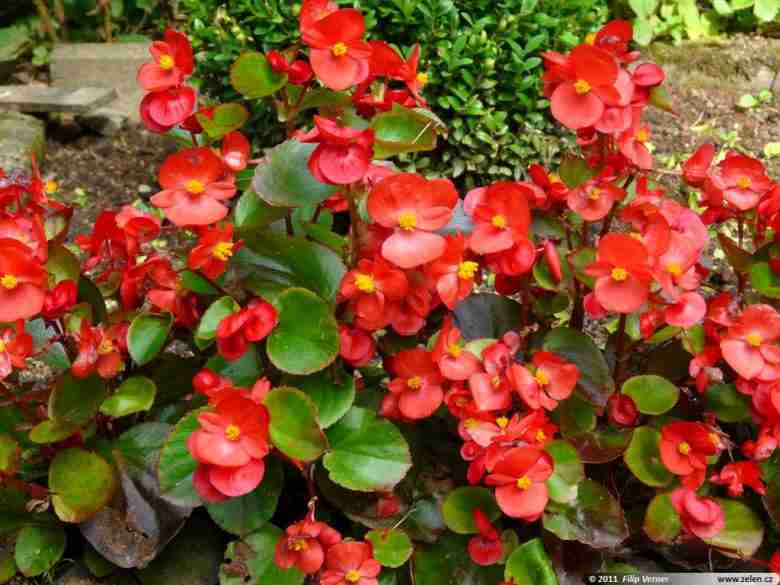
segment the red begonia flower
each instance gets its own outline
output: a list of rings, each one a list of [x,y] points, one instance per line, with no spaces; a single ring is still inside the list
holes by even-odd
[[[565,65],[558,70],[565,76],[563,80],[550,95],[551,111],[554,117],[565,126],[575,130],[595,125],[604,113],[605,105],[618,102],[620,97],[614,85],[618,76],[618,67],[614,58],[608,52],[590,45],[580,45],[572,50]]]
[[[662,429],[662,434],[660,446],[660,453],[662,461],[669,471],[680,476],[686,476],[706,469],[708,457],[718,453],[720,445],[719,437],[704,424],[693,422],[682,421],[666,424]]]
[[[667,306],[664,311],[664,317],[667,324],[672,326],[679,327],[686,329],[690,328],[702,321],[706,313],[706,302],[702,296],[696,292],[687,292],[680,295],[677,299],[674,304]]]
[[[597,221],[604,218],[612,208],[615,202],[623,199],[627,195],[625,191],[608,181],[596,179],[586,182],[568,192],[567,203],[570,209],[580,215],[587,221]]]
[[[216,226],[205,228],[201,233],[198,242],[191,250],[188,259],[188,267],[193,270],[198,270],[212,280],[219,278],[225,271],[229,260],[243,245],[243,240],[233,241],[233,225],[228,223],[223,226]]]
[[[78,346],[78,354],[71,367],[71,371],[76,378],[85,378],[96,372],[101,378],[108,379],[115,377],[124,366],[124,355],[127,351],[127,337],[128,324],[116,324],[105,327],[101,326],[94,327],[84,318],[77,338]]]
[[[138,83],[145,91],[152,92],[162,91],[180,86],[188,75],[192,73],[194,66],[194,60],[192,48],[186,35],[169,28],[164,32],[164,41],[154,41],[150,47],[150,53],[153,59],[152,63],[146,63],[140,67],[137,76]]]
[[[398,72],[397,78],[405,82],[408,89],[421,105],[426,105],[421,95],[422,90],[429,80],[427,73],[419,72],[420,44],[415,44],[408,59],[403,62]]]
[[[243,170],[247,165],[250,156],[251,146],[247,138],[240,131],[234,131],[229,133],[223,138],[221,149],[222,159],[225,165],[230,171],[235,172]]]
[[[41,314],[46,319],[52,320],[60,318],[66,314],[77,302],[78,290],[77,283],[73,280],[64,280],[59,283],[52,289],[47,292]]]
[[[308,62],[304,60],[299,59],[289,63],[286,57],[281,53],[277,51],[269,51],[266,56],[273,70],[277,73],[287,74],[289,83],[296,85],[306,85],[312,78],[314,74]]]
[[[764,495],[766,491],[766,487],[761,479],[762,475],[761,469],[754,461],[740,461],[725,465],[719,472],[711,476],[710,480],[713,484],[728,486],[728,492],[731,497],[737,498],[743,495],[745,484],[760,495]]]
[[[629,21],[617,19],[605,24],[594,36],[591,43],[590,34],[588,37],[588,42],[611,53],[616,57],[626,62],[631,62],[638,58],[638,53],[629,53],[629,46],[633,38],[633,25]]]
[[[719,344],[724,358],[731,367],[742,377],[749,380],[756,378],[763,380],[775,379],[780,360],[780,347],[776,343],[780,338],[780,316],[772,306],[759,304],[747,307],[734,325],[730,327]]]
[[[699,538],[704,539],[712,538],[721,532],[725,526],[725,517],[721,506],[714,500],[710,498],[699,497],[693,489],[680,488],[671,493],[672,505],[679,516],[683,527],[685,531]]]
[[[496,499],[499,506],[504,513],[513,518],[518,518],[533,522],[541,516],[548,502],[548,490],[545,482],[552,475],[554,466],[552,458],[543,450],[535,447],[515,447],[507,452],[485,479],[486,485],[496,487]]]
[[[0,238],[0,322],[10,323],[20,319],[28,319],[34,317],[42,310],[46,295],[48,275],[43,265],[33,257],[32,251],[27,246],[15,239],[5,238]]]
[[[318,572],[323,566],[325,559],[325,550],[341,542],[341,535],[335,530],[323,522],[316,522],[312,515],[288,527],[276,545],[274,561],[277,566],[283,569],[288,569],[295,567],[305,574],[310,575]]]
[[[342,299],[351,301],[351,306],[355,315],[355,324],[362,329],[373,331],[383,328],[390,323],[392,316],[391,306],[399,302],[408,292],[409,284],[405,274],[381,258],[373,260],[364,259],[359,261],[357,267],[346,274],[342,280],[340,287],[339,294]]]
[[[14,327],[3,328],[0,332],[0,380],[4,379],[15,369],[26,369],[26,358],[32,354],[33,350],[33,340],[30,334],[26,333],[24,329],[24,320],[18,320]]]
[[[448,316],[445,320],[437,338],[433,351],[433,358],[437,364],[443,377],[452,381],[465,381],[482,368],[480,360],[474,354],[463,347],[460,330],[453,326],[452,316]]]
[[[479,265],[476,261],[469,259],[466,253],[467,239],[461,234],[446,236],[446,247],[443,254],[437,259],[427,264],[424,269],[427,276],[434,280],[437,292],[441,300],[448,309],[453,310],[457,303],[469,296],[473,290],[475,279],[479,277]]]
[[[473,519],[478,531],[478,535],[471,538],[468,544],[468,551],[472,561],[481,566],[490,566],[499,562],[503,556],[503,546],[498,532],[492,525],[488,517],[483,513],[481,509],[476,508],[473,513]]]
[[[453,184],[449,180],[443,179],[428,180],[411,172],[389,176],[378,183],[372,190],[368,197],[367,206],[370,217],[381,226],[394,229],[393,234],[383,242],[381,251],[384,258],[404,269],[412,268],[437,259],[443,254],[446,248],[446,241],[444,237],[434,232],[444,227],[449,222],[458,199],[458,195]]]
[[[397,399],[397,405],[400,412],[406,419],[415,420],[430,417],[442,404],[444,395],[441,385],[443,381],[442,377],[431,353],[422,348],[415,348],[399,352],[390,359],[389,369],[395,376],[388,385],[389,390]]]
[[[142,100],[139,107],[139,111],[141,119],[147,129],[156,133],[164,133],[181,123],[191,116],[196,106],[197,98],[194,88],[182,86],[161,91],[148,93]]]
[[[45,263],[48,258],[48,244],[42,216],[37,214],[29,216],[20,214],[15,216],[10,216],[6,218],[0,219],[0,239],[13,239],[20,242],[29,248],[33,258],[38,262]]]
[[[630,427],[635,426],[639,416],[639,412],[633,399],[627,395],[618,393],[614,393],[609,398],[607,404],[607,410],[610,422],[619,426]]]
[[[481,192],[481,196],[472,196],[471,211],[475,225],[469,241],[470,248],[478,254],[490,254],[509,250],[519,242],[528,240],[528,233],[531,222],[528,198],[534,191],[522,184],[504,181],[492,184]]]
[[[631,126],[618,137],[618,145],[621,152],[631,163],[640,169],[645,170],[651,169],[653,165],[653,159],[652,155],[645,144],[650,140],[651,134],[649,127],[641,124],[641,109],[635,107],[633,110]]]
[[[159,173],[159,181],[164,190],[151,197],[152,203],[163,210],[167,218],[178,226],[197,226],[210,225],[223,219],[229,211],[222,202],[235,196],[236,190],[234,177],[226,174],[226,170],[220,158],[208,147],[199,147],[181,151],[168,157],[161,167]]]
[[[693,186],[699,186],[703,184],[708,175],[712,163],[715,157],[716,151],[714,144],[707,143],[700,146],[696,151],[682,166],[683,177],[686,182]]]
[[[368,77],[370,70],[371,46],[362,39],[365,32],[365,24],[363,16],[357,9],[339,9],[303,28],[302,33],[303,42],[311,47],[310,62],[313,70],[324,85],[335,91],[341,91],[360,83]]]
[[[614,233],[609,233],[598,242],[597,260],[586,268],[586,273],[596,279],[594,291],[596,299],[601,306],[608,311],[622,313],[630,313],[638,309],[647,299],[649,292],[649,284],[652,279],[647,263],[647,252],[643,244],[629,235]]]
[[[313,26],[313,25],[327,16],[338,10],[338,4],[330,0],[304,0],[300,8],[299,21],[301,33]]]
[[[512,347],[502,341],[497,341],[483,350],[482,356],[485,372],[473,374],[469,379],[469,387],[477,407],[480,412],[503,410],[511,406],[512,398],[511,393],[512,389],[506,374],[513,362],[513,357],[518,348]]]
[[[329,548],[326,555],[325,567],[320,578],[321,585],[378,585],[378,576],[381,570],[381,565],[374,559],[371,544],[363,542],[348,541],[336,544]]]
[[[228,360],[235,360],[241,357],[247,350],[250,343],[259,342],[269,335],[278,323],[278,313],[274,306],[262,299],[256,297],[243,309],[222,319],[217,328],[216,334],[217,348],[220,355]]]
[[[548,410],[554,410],[560,401],[569,397],[573,391],[579,378],[579,371],[576,365],[569,362],[553,353],[544,351],[533,354],[533,373],[523,365],[515,364],[509,368],[508,377],[511,385],[519,394],[530,409],[535,410],[541,408]]]
[[[345,325],[340,325],[339,329],[340,339],[339,355],[346,361],[355,367],[360,367],[366,365],[374,358],[376,351],[376,344],[372,335],[364,330],[357,328],[351,328]]]
[[[730,152],[723,161],[718,164],[715,170],[710,176],[711,184],[723,194],[723,198],[740,211],[746,211],[757,206],[760,199],[772,186],[772,182],[767,175],[763,164],[757,159],[744,155]]]
[[[320,116],[314,116],[315,127],[311,132],[298,136],[298,140],[305,143],[318,143],[317,147],[312,153],[308,162],[309,170],[320,182],[338,185],[347,185],[361,181],[369,170],[373,156],[374,131],[369,128],[363,130],[339,125],[336,121]]]
[[[125,205],[115,217],[116,226],[125,232],[128,255],[132,257],[138,255],[140,251],[139,247],[141,243],[148,242],[154,239],[159,235],[161,226],[161,219],[154,214],[146,212],[131,205]]]

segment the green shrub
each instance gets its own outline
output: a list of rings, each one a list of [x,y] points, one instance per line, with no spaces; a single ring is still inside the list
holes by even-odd
[[[407,52],[418,41],[424,48],[421,68],[430,75],[424,94],[451,131],[446,145],[435,154],[415,155],[405,160],[409,167],[422,172],[456,177],[465,188],[503,178],[517,177],[530,160],[552,160],[562,145],[560,136],[555,136],[545,113],[547,102],[540,95],[541,50],[567,50],[607,19],[607,0],[357,0],[352,3],[366,14],[369,31],[379,21],[383,25],[377,29],[383,38]],[[181,10],[189,15],[188,33],[199,56],[200,87],[205,92],[226,101],[238,97],[229,85],[227,67],[243,49],[254,48],[265,51],[294,44],[298,37],[296,17],[301,6],[281,0],[182,0]],[[279,143],[278,125],[270,123],[275,113],[258,103],[254,113],[254,121],[262,146]]]

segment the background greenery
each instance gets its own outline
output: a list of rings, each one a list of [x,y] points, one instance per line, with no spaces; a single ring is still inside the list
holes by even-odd
[[[425,93],[433,110],[444,120],[451,132],[446,142],[432,154],[410,156],[405,163],[425,173],[454,177],[465,187],[500,179],[519,177],[530,160],[550,161],[561,148],[560,136],[545,116],[546,101],[540,97],[541,50],[565,50],[581,41],[586,33],[597,28],[609,17],[606,0],[380,0],[357,0],[348,2],[366,13],[368,29],[407,53],[417,41],[423,48],[421,69],[430,74]],[[297,16],[300,6],[280,0],[181,0],[180,10],[189,16],[187,28],[198,56],[198,73],[202,90],[213,97],[226,100],[238,97],[229,85],[229,66],[243,49],[254,48],[264,51],[288,46],[298,41]],[[281,141],[280,130],[268,105],[256,104],[254,122],[259,146],[270,146]]]

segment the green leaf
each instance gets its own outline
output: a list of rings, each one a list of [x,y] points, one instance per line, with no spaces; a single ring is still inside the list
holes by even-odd
[[[127,337],[128,351],[135,362],[139,365],[144,365],[154,359],[164,347],[173,322],[173,316],[168,313],[163,315],[153,314],[141,314],[134,318],[129,328]]]
[[[101,413],[117,418],[140,412],[148,411],[153,406],[157,390],[155,383],[150,379],[144,376],[134,376],[125,380],[118,388],[115,393],[103,402],[100,408]]]
[[[244,540],[230,543],[225,554],[226,564],[222,565],[219,576],[219,585],[302,585],[306,576],[295,567],[288,570],[279,568],[274,561],[275,550],[278,542],[283,536],[282,530],[270,524],[266,524],[259,530],[245,537]]]
[[[717,238],[730,264],[737,272],[746,274],[750,272],[752,261],[752,257],[748,252],[741,248],[728,236],[725,233],[719,232]]]
[[[32,442],[38,444],[43,444],[59,442],[73,435],[79,428],[79,426],[64,421],[52,420],[45,420],[33,427],[30,432],[29,437]]]
[[[189,452],[187,445],[188,438],[192,433],[200,428],[197,417],[204,411],[202,409],[188,413],[174,426],[160,452],[159,462],[157,470],[161,496],[167,501],[180,506],[196,507],[202,503],[192,483],[192,477],[198,465]]]
[[[749,109],[754,108],[758,105],[758,101],[753,95],[749,94],[744,94],[738,99],[737,106],[742,109]],[[727,239],[729,238],[723,234],[718,234],[720,240],[722,236]]]
[[[579,484],[585,477],[583,464],[577,451],[570,443],[564,440],[557,440],[549,443],[545,446],[545,450],[554,460],[554,469],[553,473],[546,482],[551,500],[560,503],[567,503],[576,499]]]
[[[412,464],[409,446],[401,433],[390,421],[378,418],[374,412],[358,407],[353,407],[342,419],[328,430],[327,435],[331,448],[324,458],[323,463],[333,481],[342,486],[355,491],[391,491],[405,476]]]
[[[78,379],[68,372],[59,379],[49,398],[48,409],[48,414],[50,418],[59,422],[79,426],[85,424],[95,416],[107,393],[105,382],[98,375],[92,375],[84,379]]]
[[[338,92],[325,88],[315,88],[308,91],[305,96],[298,109],[300,111],[316,108],[320,108],[343,107],[351,104],[351,99],[348,93],[344,92]]]
[[[412,565],[413,569],[413,582],[417,585],[496,585],[502,581],[503,572],[499,564],[488,567],[481,567],[472,561],[467,550],[467,545],[470,537],[446,533],[433,544],[418,544],[415,549]]]
[[[584,158],[573,155],[564,155],[559,168],[559,175],[563,182],[570,188],[574,188],[595,176],[596,170],[590,167]]]
[[[14,552],[15,563],[22,574],[28,577],[34,577],[42,574],[53,568],[63,555],[66,545],[66,535],[62,525],[47,526],[35,525],[27,525],[21,529],[17,537]]]
[[[301,143],[294,139],[290,139],[267,151],[266,156],[256,169],[251,188],[269,205],[284,207],[297,207],[318,204],[337,192],[337,187],[320,182],[309,172],[308,161],[316,146],[315,144]]]
[[[220,503],[207,504],[206,508],[210,516],[220,527],[226,531],[239,536],[245,536],[263,527],[266,523],[274,515],[284,482],[284,476],[282,467],[278,460],[269,457],[264,460],[266,467],[262,482],[253,492],[240,497],[234,497]]]
[[[672,506],[671,499],[669,494],[658,494],[650,503],[646,511],[643,527],[644,531],[652,541],[660,543],[670,543],[674,541],[680,533],[682,529],[680,518]]]
[[[472,294],[455,306],[455,324],[459,328],[464,339],[468,341],[487,338],[498,339],[503,336],[506,332],[518,330],[521,326],[520,318],[521,308],[519,303],[506,297],[494,294]]]
[[[301,288],[291,288],[277,297],[274,303],[279,313],[279,323],[268,337],[266,348],[269,359],[279,370],[296,375],[307,375],[322,370],[335,360],[339,351],[339,338],[338,325],[331,309],[326,302],[309,290]]]
[[[647,18],[654,14],[658,6],[658,0],[628,0],[628,4],[637,16]]]
[[[117,481],[113,468],[100,456],[80,448],[71,448],[58,452],[49,468],[49,488],[52,493],[52,504],[58,517],[65,522],[79,523],[89,519],[110,502],[117,487]]]
[[[250,51],[244,53],[235,61],[230,69],[230,79],[232,87],[246,98],[253,99],[269,96],[283,87],[287,82],[287,75],[277,73],[273,70],[266,57],[258,52]]]
[[[233,131],[237,130],[243,126],[249,119],[249,113],[244,106],[237,103],[218,104],[213,110],[211,118],[200,113],[196,113],[197,120],[201,125],[210,138],[215,139],[221,138]]]
[[[107,318],[107,310],[105,304],[105,300],[101,291],[90,279],[82,275],[78,281],[77,301],[80,303],[85,302],[92,308],[93,324],[98,324],[104,322]]]
[[[588,336],[578,331],[567,328],[555,328],[546,335],[543,345],[543,350],[552,352],[577,365],[580,375],[577,387],[581,390],[591,403],[601,407],[605,406],[609,397],[615,390],[614,383],[608,366],[602,352]]]
[[[716,384],[708,387],[704,396],[707,410],[713,412],[718,420],[730,423],[751,421],[750,397],[742,394],[738,392],[733,384]]]
[[[12,436],[0,432],[0,474],[7,477],[15,474],[21,451],[19,444]]]
[[[254,344],[250,344],[247,351],[239,358],[235,360],[229,361],[219,355],[212,356],[207,362],[205,367],[213,371],[221,376],[229,378],[237,387],[251,387],[257,379],[261,377],[263,371],[258,351]]]
[[[577,499],[570,505],[549,502],[543,517],[543,526],[563,540],[575,540],[596,548],[614,548],[625,540],[630,535],[620,505],[605,487],[589,479],[586,479],[579,484]]]
[[[203,295],[216,296],[220,294],[220,291],[206,278],[200,274],[189,270],[185,270],[180,273],[181,279],[181,284],[184,289]]]
[[[8,550],[4,551],[0,551],[0,584],[9,583],[17,573],[17,568],[12,551]]]
[[[755,0],[754,7],[754,13],[759,21],[767,23],[774,21],[780,10],[780,0]]]
[[[374,558],[384,567],[395,568],[402,567],[413,553],[413,546],[411,540],[407,534],[401,530],[395,529],[379,529],[370,531],[364,538],[372,544],[373,554]]]
[[[205,312],[202,317],[195,332],[195,343],[202,349],[206,347],[215,339],[218,326],[221,321],[228,316],[238,312],[241,308],[239,304],[230,296],[223,296],[211,304]]]
[[[652,487],[664,487],[668,485],[674,480],[674,476],[666,467],[660,459],[660,450],[661,433],[657,429],[647,426],[635,428],[630,445],[624,454],[624,461],[633,474],[642,482]]]
[[[300,238],[290,238],[279,234],[254,232],[245,236],[245,244],[235,257],[236,263],[245,279],[245,286],[256,294],[269,298],[290,287],[299,286],[313,291],[331,303],[335,298],[346,268],[338,254],[323,246]]]
[[[335,371],[322,372],[309,376],[292,380],[291,384],[307,394],[317,407],[319,424],[324,429],[333,425],[346,414],[354,403],[356,393],[354,376],[340,369]]]
[[[66,280],[72,280],[75,284],[79,279],[81,270],[81,266],[78,258],[63,245],[59,244],[49,248],[48,257],[46,264],[46,269],[54,279],[54,284],[58,284]]]
[[[536,538],[517,547],[507,560],[505,568],[505,580],[513,583],[522,584],[527,583],[537,585],[558,585],[556,573],[540,539]]]
[[[708,544],[729,553],[735,553],[744,558],[751,558],[761,546],[764,534],[764,526],[763,522],[753,509],[743,502],[738,500],[715,498],[716,502],[720,505],[723,510],[725,518],[725,526],[723,530],[712,538],[703,540]]]
[[[576,448],[583,463],[589,463],[599,465],[613,461],[623,454],[631,441],[634,429],[618,429],[610,427],[598,429],[572,437],[567,437],[568,441]]]
[[[623,384],[622,393],[631,397],[640,412],[649,415],[660,415],[666,413],[676,405],[679,398],[679,388],[664,378],[656,375],[641,375],[632,377]]]
[[[312,461],[318,458],[328,447],[328,442],[318,423],[316,406],[308,396],[296,388],[279,387],[269,393],[265,400],[265,404],[270,414],[270,436],[274,445],[289,457],[303,461]]]
[[[559,419],[561,431],[565,438],[572,438],[595,430],[597,423],[597,419],[595,409],[592,404],[577,394],[572,394],[571,396],[560,403],[557,412]]]
[[[247,189],[240,197],[234,210],[234,222],[236,229],[243,233],[264,228],[277,221],[285,217],[289,212],[289,208],[272,206],[264,201],[260,196],[251,189]]]
[[[371,120],[371,127],[375,132],[374,155],[375,159],[384,159],[398,154],[434,150],[437,142],[437,132],[444,127],[441,122],[419,109],[410,109],[395,103],[391,111],[378,114]]]
[[[442,503],[442,516],[447,527],[452,531],[458,534],[477,534],[478,530],[474,522],[473,512],[478,508],[492,521],[497,520],[501,514],[492,493],[487,488],[475,486],[462,486],[449,492]]]

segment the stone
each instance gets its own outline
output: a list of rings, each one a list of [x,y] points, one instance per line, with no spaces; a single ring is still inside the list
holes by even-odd
[[[45,152],[45,125],[43,121],[35,117],[17,112],[10,111],[8,112],[0,112],[0,168],[7,170],[15,168],[30,168],[31,155],[35,154],[38,160],[42,162]]]
[[[11,85],[9,86],[0,86],[0,109],[7,109],[24,112],[65,112],[84,113],[106,104],[117,98],[116,90],[112,88],[92,87],[84,87],[72,90],[42,85]]]
[[[50,67],[52,86],[66,89],[76,89],[84,87],[114,88],[119,97],[108,105],[113,110],[121,112],[131,120],[139,122],[138,106],[144,94],[136,82],[137,68],[150,59],[147,43],[72,43],[56,45],[52,53]]]
[[[129,117],[126,112],[118,108],[106,106],[94,110],[90,112],[77,117],[77,121],[81,124],[104,136],[112,137],[116,135],[123,130],[129,119]]]

